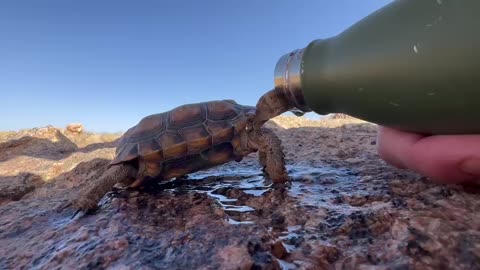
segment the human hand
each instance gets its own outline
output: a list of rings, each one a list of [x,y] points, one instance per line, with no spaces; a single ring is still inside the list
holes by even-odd
[[[441,183],[480,183],[480,135],[443,135],[425,136],[413,133],[409,133],[385,127],[380,127],[378,133],[377,144],[379,156],[388,163],[396,167],[406,169],[410,169],[430,178],[435,181]]]

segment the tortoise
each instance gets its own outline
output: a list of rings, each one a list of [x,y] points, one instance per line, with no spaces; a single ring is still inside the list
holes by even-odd
[[[241,105],[232,100],[215,100],[206,102],[187,104],[175,108],[169,111],[144,117],[137,125],[129,129],[118,141],[115,158],[108,164],[106,172],[99,178],[91,182],[71,201],[66,206],[71,206],[79,211],[87,211],[96,208],[99,200],[117,183],[121,183],[132,188],[138,188],[148,182],[163,181],[186,175],[190,173],[222,164],[232,161],[241,161],[246,155],[258,151],[260,163],[268,177],[275,183],[284,183],[288,181],[287,173],[280,139],[269,129],[257,125],[253,122],[257,107]]]

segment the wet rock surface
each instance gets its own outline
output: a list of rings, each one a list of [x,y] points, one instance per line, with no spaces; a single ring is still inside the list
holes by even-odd
[[[89,141],[51,127],[9,134],[0,144],[0,269],[196,269],[480,269],[480,191],[479,187],[435,184],[411,172],[394,169],[378,159],[375,149],[376,126],[353,119],[311,121],[300,118],[280,117],[266,124],[280,136],[284,145],[291,183],[287,188],[276,187],[263,176],[255,154],[238,163],[234,162],[168,182],[149,186],[137,191],[115,188],[103,198],[96,212],[75,214],[70,208],[58,213],[56,209],[87,182],[100,176],[114,153],[114,137],[108,142],[97,136],[98,141]]]

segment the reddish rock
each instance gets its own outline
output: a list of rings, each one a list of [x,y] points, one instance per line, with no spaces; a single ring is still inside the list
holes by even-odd
[[[394,269],[480,269],[480,188],[474,187],[437,185],[413,173],[392,168],[379,159],[374,145],[377,130],[374,126],[355,120],[312,120],[280,117],[269,122],[283,141],[290,175],[292,179],[291,188],[271,188],[271,183],[260,175],[255,155],[246,158],[240,163],[232,163],[170,182],[136,191],[124,190],[118,187],[103,198],[96,213],[80,213],[72,219],[74,211],[68,208],[58,213],[56,209],[88,182],[102,175],[115,152],[113,143],[99,138],[117,138],[85,133],[67,138],[57,128],[49,127],[9,134],[0,144],[0,269],[282,269]]]
[[[282,242],[283,241],[276,241],[272,246],[272,254],[276,257],[280,259],[281,259],[285,258],[288,254],[288,252]]]
[[[221,249],[220,249],[217,255],[220,263],[221,269],[232,269],[232,270],[236,269],[247,270],[251,269],[254,263],[246,247],[231,246],[227,246]]]
[[[71,123],[66,126],[66,131],[67,131],[74,134],[80,134],[82,133],[84,129],[82,124],[80,123]]]

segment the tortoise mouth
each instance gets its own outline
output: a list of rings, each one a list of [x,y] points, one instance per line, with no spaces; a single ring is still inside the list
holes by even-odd
[[[129,165],[136,169],[137,170],[139,170],[140,166],[140,163],[139,158],[137,158],[127,161],[124,162],[124,163]]]

